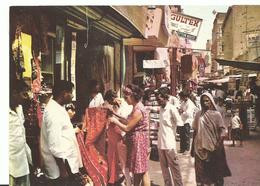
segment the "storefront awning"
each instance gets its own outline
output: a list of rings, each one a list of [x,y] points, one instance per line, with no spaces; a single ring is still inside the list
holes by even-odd
[[[244,61],[237,61],[229,60],[219,59],[215,59],[220,65],[229,66],[241,69],[248,70],[256,71],[260,71],[260,62],[256,62]]]
[[[129,11],[127,7],[124,9],[119,7],[105,6],[57,6],[56,8],[60,10],[74,19],[73,21],[86,27],[89,26],[93,26],[98,29],[118,39],[135,37],[138,38],[144,38],[144,27],[145,29],[144,21],[136,20],[138,19],[131,18],[132,14],[139,14],[143,12],[136,9]]]

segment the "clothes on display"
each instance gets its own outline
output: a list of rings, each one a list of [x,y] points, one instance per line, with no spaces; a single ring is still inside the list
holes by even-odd
[[[83,164],[88,174],[92,180],[95,185],[107,185],[108,181],[108,167],[107,158],[105,154],[105,134],[106,134],[105,130],[107,125],[108,120],[107,115],[107,110],[103,108],[87,108],[85,113],[85,117],[83,126],[83,130],[86,130],[86,138],[83,131],[77,134],[77,138],[80,150],[82,156]]]

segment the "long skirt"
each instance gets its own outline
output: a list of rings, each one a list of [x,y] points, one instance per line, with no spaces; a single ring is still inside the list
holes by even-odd
[[[202,160],[198,157],[196,153],[195,154],[195,164],[196,182],[198,183],[207,184],[211,184],[215,183],[220,180],[224,178],[224,177],[231,176],[231,173],[229,168],[227,164],[224,146],[223,145],[217,150],[209,153],[209,161],[203,160]]]

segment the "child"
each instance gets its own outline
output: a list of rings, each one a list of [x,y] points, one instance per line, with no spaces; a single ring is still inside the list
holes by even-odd
[[[239,117],[239,115],[238,110],[237,110],[233,112],[233,116],[231,120],[231,138],[233,142],[232,146],[235,146],[235,140],[240,140],[240,146],[243,146],[242,135],[242,131],[243,125]]]

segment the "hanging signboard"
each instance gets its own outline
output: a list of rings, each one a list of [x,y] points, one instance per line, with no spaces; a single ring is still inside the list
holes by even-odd
[[[164,68],[168,66],[169,62],[169,60],[143,60],[143,68],[149,69],[160,68]]]
[[[179,13],[171,12],[170,16],[168,16],[169,25],[168,23],[168,25],[170,30],[172,31],[176,31],[180,37],[183,37],[192,40],[196,40],[198,36],[200,28],[202,23],[202,19],[186,15]]]

